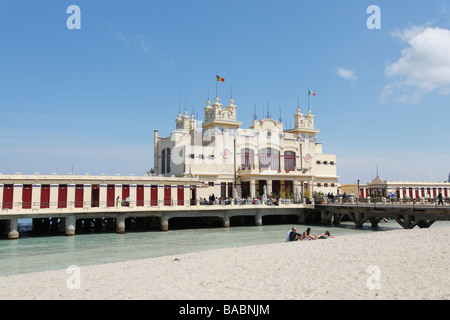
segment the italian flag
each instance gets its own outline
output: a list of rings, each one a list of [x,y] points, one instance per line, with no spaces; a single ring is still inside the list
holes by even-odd
[[[314,96],[316,96],[316,93],[310,90],[308,90],[308,94]]]

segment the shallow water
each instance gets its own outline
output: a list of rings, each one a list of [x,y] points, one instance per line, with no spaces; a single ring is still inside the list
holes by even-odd
[[[129,232],[122,235],[110,232],[80,234],[70,237],[64,235],[54,236],[31,236],[23,235],[17,240],[0,240],[0,276],[50,270],[64,269],[72,265],[82,266],[181,254],[185,253],[232,247],[259,245],[284,242],[287,233],[293,225],[283,224],[279,225],[268,225],[262,226],[200,229],[172,230],[167,232],[155,231]],[[313,235],[319,235],[329,230],[332,236],[337,236],[402,229],[394,220],[387,223],[381,223],[378,228],[372,229],[369,224],[363,228],[356,228],[352,222],[345,222],[336,226],[308,225],[296,225],[299,232],[303,232],[307,227],[311,227]],[[450,226],[449,222],[437,222],[431,227]],[[21,228],[27,228],[26,224]]]

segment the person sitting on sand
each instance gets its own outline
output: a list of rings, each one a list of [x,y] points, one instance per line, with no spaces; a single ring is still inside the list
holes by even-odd
[[[311,228],[307,228],[307,230],[303,233],[302,238],[304,239],[308,239],[315,240],[318,239],[310,234],[311,230]]]
[[[330,233],[327,229],[327,231],[321,235],[320,235],[315,238],[320,239],[326,239],[331,237]]]
[[[298,233],[296,227],[293,227],[288,233],[286,238],[286,242],[301,240],[302,240],[302,235]]]

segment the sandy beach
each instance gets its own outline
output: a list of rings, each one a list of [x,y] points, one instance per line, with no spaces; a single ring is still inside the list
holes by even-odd
[[[177,300],[181,299],[210,300],[255,300],[336,299],[340,300],[357,299],[365,300],[380,299],[450,299],[450,227],[388,231],[345,236],[324,240],[304,241],[218,250],[84,267],[0,277],[0,299],[77,299],[152,299]]]

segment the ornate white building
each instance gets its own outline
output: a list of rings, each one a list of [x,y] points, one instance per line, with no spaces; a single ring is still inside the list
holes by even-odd
[[[285,130],[282,123],[269,118],[253,121],[249,129],[242,129],[236,113],[237,107],[231,98],[228,106],[224,107],[217,96],[213,104],[208,100],[204,110],[204,123],[199,121],[185,111],[184,115],[178,114],[176,121],[176,128],[169,137],[160,137],[157,129],[154,133],[154,168],[156,175],[181,177],[186,176],[196,176],[210,188],[198,189],[193,197],[208,198],[212,193],[217,197],[261,197],[265,189],[267,194],[283,198],[293,198],[301,192],[310,198],[314,191],[337,194],[339,190],[335,155],[322,153],[322,143],[317,141],[317,134],[321,131],[315,128],[314,116],[309,109],[305,116],[298,107],[294,115],[294,129]]]

